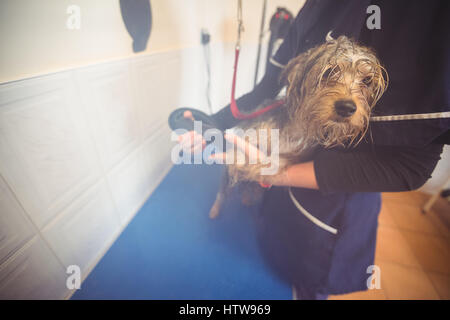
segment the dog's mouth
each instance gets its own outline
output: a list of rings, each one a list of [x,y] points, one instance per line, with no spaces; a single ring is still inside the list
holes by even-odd
[[[337,118],[331,119],[325,123],[323,123],[321,129],[315,133],[318,138],[320,144],[327,148],[338,146],[346,147],[352,145],[364,131],[363,127],[351,123],[351,118],[335,117]]]
[[[331,118],[330,120],[336,123],[347,123],[351,122],[352,117],[344,117],[337,114],[334,114]]]

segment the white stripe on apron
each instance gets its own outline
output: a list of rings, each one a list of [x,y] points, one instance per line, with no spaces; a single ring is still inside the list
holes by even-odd
[[[375,116],[370,118],[370,121],[387,121],[408,120],[413,120],[428,119],[449,118],[450,118],[450,112],[436,112],[438,113],[434,113],[412,114],[396,115],[382,116]]]
[[[315,217],[311,214],[305,209],[303,208],[294,196],[292,192],[290,187],[289,186],[288,190],[290,197],[294,204],[300,212],[308,218],[308,219],[321,228],[331,233],[336,234],[337,234],[338,230],[324,223]]]
[[[269,62],[276,66],[280,68],[284,68],[287,66],[285,65],[284,65],[278,62],[271,57],[269,60]]]

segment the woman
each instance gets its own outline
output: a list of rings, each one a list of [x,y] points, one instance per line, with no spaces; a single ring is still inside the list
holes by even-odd
[[[371,122],[367,136],[356,148],[348,149],[336,148],[319,150],[311,162],[301,163],[289,167],[285,174],[264,180],[274,186],[265,193],[258,222],[258,231],[261,246],[268,261],[279,274],[293,284],[299,299],[319,299],[331,294],[340,294],[367,289],[368,269],[374,262],[378,215],[381,203],[380,192],[395,192],[417,189],[427,181],[438,161],[444,144],[449,142],[450,115],[449,98],[450,53],[447,32],[449,28],[449,4],[445,1],[360,1],[308,0],[300,11],[282,45],[273,57],[264,77],[255,89],[237,100],[240,110],[250,111],[265,99],[275,97],[281,89],[279,78],[280,72],[290,59],[322,42],[330,30],[334,38],[343,35],[353,38],[363,45],[373,48],[389,73],[390,79],[389,88],[372,112],[380,120]],[[381,15],[381,29],[366,28],[367,8],[371,5],[378,5]],[[238,123],[227,106],[213,116],[223,129],[233,127]],[[197,150],[202,146],[196,145],[192,149]]]

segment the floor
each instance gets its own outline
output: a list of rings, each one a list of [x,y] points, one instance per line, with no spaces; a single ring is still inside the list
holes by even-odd
[[[216,166],[175,166],[83,283],[71,299],[284,299],[292,299],[291,286],[277,278],[264,262],[258,247],[251,217],[255,213],[242,205],[236,193],[236,201],[230,201],[217,220],[210,220],[207,213],[213,202],[220,178],[220,168]],[[429,197],[421,192],[383,193],[383,204],[380,216],[375,264],[381,269],[381,288],[368,291],[330,297],[330,299],[450,299],[450,206],[443,198],[426,216],[419,210]],[[202,181],[193,185],[191,181]]]
[[[381,280],[381,288],[344,295],[329,297],[334,300],[355,299],[450,299],[450,206],[446,200],[442,199],[425,215],[421,212],[421,206],[430,198],[427,194],[417,192],[393,193],[384,193],[382,210],[380,214],[375,263],[380,268]]]
[[[259,249],[252,215],[257,214],[256,208],[242,206],[237,190],[231,195],[236,199],[230,199],[217,219],[213,220],[208,217],[208,212],[215,198],[221,175],[222,168],[218,166],[198,165],[173,166],[169,173],[82,284],[80,289],[73,295],[71,299],[191,299],[195,300],[224,299],[273,299],[288,300],[292,298],[292,290],[290,284],[281,281],[266,264]]]

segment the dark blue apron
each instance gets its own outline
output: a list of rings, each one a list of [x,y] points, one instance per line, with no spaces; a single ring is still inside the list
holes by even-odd
[[[293,187],[292,192],[298,203],[312,215],[328,226],[338,230],[335,234],[320,227],[298,210],[285,187],[273,187],[265,194],[257,225],[259,241],[264,255],[268,263],[280,276],[293,285],[310,292],[324,294],[338,294],[367,289],[366,282],[370,274],[366,273],[368,267],[374,264],[374,259],[378,216],[381,204],[381,198],[379,193],[335,193],[325,195],[318,191]]]
[[[450,72],[448,30],[450,20],[445,17],[449,12],[450,5],[448,1],[426,1],[350,0],[346,1],[324,0],[308,0],[296,18],[288,34],[273,60],[284,66],[290,59],[324,41],[326,35],[331,29],[333,37],[344,35],[358,40],[361,44],[375,48],[377,54],[391,76],[389,88],[378,103],[373,115],[378,117],[378,121],[371,121],[370,130],[373,144],[379,145],[423,147],[447,133],[450,126],[449,106],[450,88]],[[261,246],[269,264],[292,284],[313,293],[338,294],[367,289],[366,282],[370,275],[365,272],[373,264],[376,240],[377,222],[381,202],[380,193],[342,193],[324,194],[319,191],[297,188],[292,191],[301,206],[322,222],[338,231],[334,234],[321,228],[300,212],[291,199],[287,188],[274,187],[266,192],[258,222],[258,230]],[[381,30],[369,30],[366,26],[368,5],[378,5],[381,10]]]

